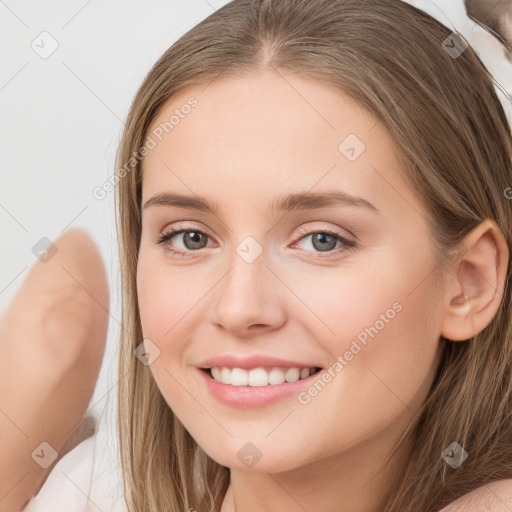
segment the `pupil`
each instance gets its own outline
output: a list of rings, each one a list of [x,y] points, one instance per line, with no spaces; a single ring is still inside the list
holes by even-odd
[[[322,250],[330,250],[334,249],[337,239],[331,235],[326,234],[322,233],[318,233],[313,236],[313,245],[315,249]],[[327,238],[327,246],[321,244],[325,244]],[[316,245],[318,241],[321,245]],[[329,238],[330,240],[331,243],[329,245]]]

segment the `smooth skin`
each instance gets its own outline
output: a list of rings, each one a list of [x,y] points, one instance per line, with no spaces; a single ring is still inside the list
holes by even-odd
[[[420,199],[404,182],[392,142],[380,123],[335,88],[317,81],[268,69],[252,76],[218,78],[208,85],[189,86],[163,108],[153,126],[163,123],[193,95],[199,104],[145,156],[142,204],[163,191],[205,197],[218,205],[218,214],[172,206],[155,204],[143,209],[137,284],[143,334],[159,347],[160,354],[149,367],[164,398],[200,446],[217,462],[231,468],[231,482],[221,512],[234,512],[233,494],[239,512],[296,512],[315,509],[330,512],[375,512],[384,490],[396,476],[403,452],[382,473],[383,461],[426,397],[437,367],[441,335],[455,342],[474,336],[490,322],[500,305],[509,255],[507,245],[496,223],[488,219],[466,236],[457,264],[438,281],[435,277],[435,249]],[[336,356],[345,354],[358,334],[373,325],[397,300],[403,307],[308,405],[300,404],[295,396],[256,409],[227,406],[210,395],[196,366],[204,359],[219,355],[271,355],[329,369]],[[370,201],[380,212],[359,206],[338,205],[288,213],[270,210],[274,196],[297,192],[328,192],[338,189]],[[311,234],[335,231],[358,244],[351,250],[340,241],[324,251]],[[351,133],[365,143],[365,150],[352,162],[337,147]],[[251,235],[264,251],[251,264],[237,254],[237,246]],[[262,453],[255,465],[248,468],[236,454],[249,441]],[[188,229],[159,245],[156,241],[171,228]],[[175,255],[165,249],[184,251],[186,255]]]
[[[40,489],[57,462],[70,450],[91,433],[84,430],[82,422],[94,390],[103,357],[108,323],[109,294],[105,270],[99,251],[87,233],[79,229],[72,229],[53,241],[58,249],[56,254],[45,263],[36,260],[0,322],[0,341],[2,357],[0,363],[0,512],[22,511],[28,502]],[[40,467],[31,454],[43,442],[49,443],[58,454],[57,459],[47,468]]]

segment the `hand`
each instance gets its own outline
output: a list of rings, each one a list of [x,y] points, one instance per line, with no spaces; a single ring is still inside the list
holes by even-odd
[[[54,241],[58,252],[46,262],[36,261],[0,322],[0,512],[20,511],[39,490],[56,463],[63,455],[84,438],[82,421],[92,396],[103,358],[108,324],[109,293],[105,270],[100,254],[87,233],[77,228],[66,232]],[[45,470],[31,455],[43,442],[47,442],[58,454],[57,459]]]

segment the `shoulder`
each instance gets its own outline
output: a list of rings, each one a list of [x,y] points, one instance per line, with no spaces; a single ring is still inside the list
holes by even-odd
[[[438,512],[478,512],[482,510],[493,511],[512,510],[512,479],[505,479],[489,483],[461,497]]]

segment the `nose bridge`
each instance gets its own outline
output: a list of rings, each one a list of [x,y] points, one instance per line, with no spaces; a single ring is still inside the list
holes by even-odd
[[[262,245],[252,236],[247,236],[236,246],[229,260],[230,270],[226,276],[223,288],[223,295],[234,300],[239,299],[258,301],[258,297],[266,294],[266,289],[269,271],[267,268],[268,261],[267,254]]]
[[[227,261],[229,268],[227,273],[214,294],[216,322],[233,331],[240,331],[255,324],[262,325],[274,325],[282,320],[282,311],[276,300],[275,277],[267,267],[269,263],[268,254],[260,243],[252,236],[246,236],[234,249]]]

